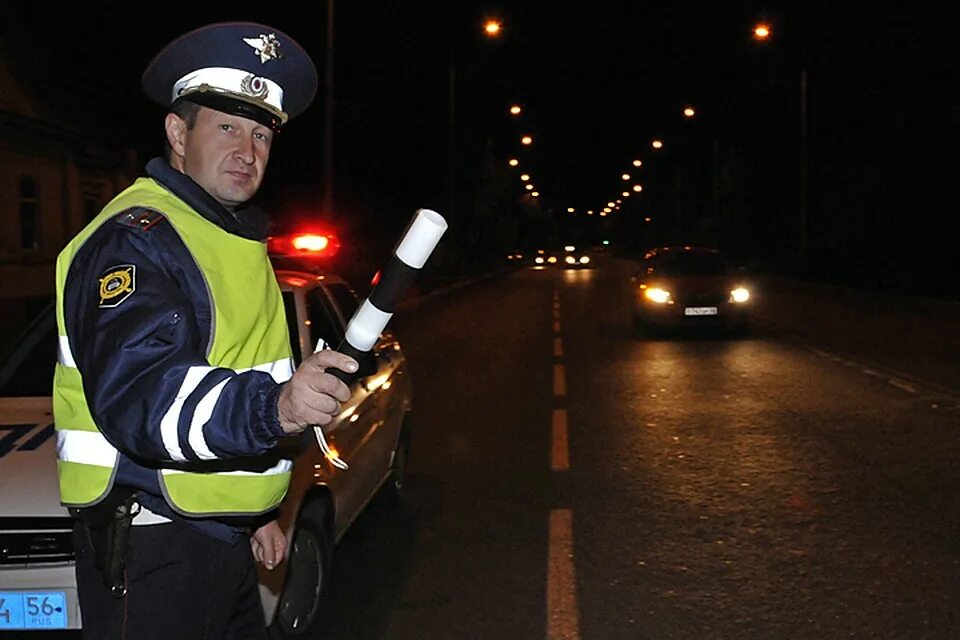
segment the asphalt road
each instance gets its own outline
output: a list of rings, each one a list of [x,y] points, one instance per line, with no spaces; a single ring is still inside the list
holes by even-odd
[[[957,505],[958,398],[940,385],[837,350],[775,320],[773,305],[761,309],[751,335],[737,340],[711,334],[661,338],[638,336],[629,325],[628,263],[610,261],[589,272],[522,271],[428,300],[394,318],[416,382],[416,430],[406,510],[372,509],[344,540],[338,552],[330,614],[319,638],[430,638],[945,638],[959,636]],[[566,426],[566,466],[558,464],[557,425]]]
[[[752,332],[741,339],[706,333],[662,337],[639,334],[630,325],[629,262],[610,258],[588,272],[522,269],[422,298],[397,313],[391,324],[403,344],[415,385],[413,446],[405,502],[399,508],[377,499],[340,543],[335,556],[332,594],[311,638],[364,640],[575,639],[960,638],[960,475],[954,463],[960,453],[960,396],[948,305],[874,298],[765,277],[760,283]]]

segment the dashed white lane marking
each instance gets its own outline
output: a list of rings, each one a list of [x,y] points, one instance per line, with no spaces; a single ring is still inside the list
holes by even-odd
[[[547,588],[547,640],[576,640],[580,639],[576,592],[575,573],[573,556],[572,511],[568,509],[557,509],[550,512]]]
[[[825,351],[812,347],[807,346],[809,350],[817,355],[833,360],[849,367],[856,368],[862,373],[869,376],[885,380],[890,385],[896,387],[909,393],[915,394],[919,393],[917,387],[910,383],[897,378],[888,377],[885,373],[866,367],[859,363],[844,359]]]
[[[569,456],[567,422],[567,413],[565,409],[554,409],[552,419],[551,471],[569,471]]]
[[[572,509],[555,509],[550,512],[549,529],[546,604],[547,627],[546,640],[580,640],[573,546]],[[569,471],[569,459],[567,415],[566,409],[558,408],[552,412],[551,468],[555,471]],[[563,347],[560,332],[558,292],[554,290],[554,317],[553,328],[555,335],[553,345],[554,357],[563,357]],[[553,388],[555,398],[566,397],[565,369],[563,363],[556,363],[554,367]]]
[[[562,397],[566,395],[565,369],[563,364],[554,364],[553,387],[553,392],[555,397]]]
[[[917,389],[908,383],[895,378],[891,378],[886,381],[891,385],[897,387],[906,391],[910,393],[917,394]]]

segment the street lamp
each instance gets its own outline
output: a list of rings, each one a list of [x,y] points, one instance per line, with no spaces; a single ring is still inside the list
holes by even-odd
[[[484,32],[487,37],[497,37],[501,34],[502,22],[496,19],[489,19],[484,22],[483,28]]]
[[[808,234],[807,228],[808,154],[808,134],[807,73],[806,66],[801,55],[800,66],[799,93],[800,107],[799,173],[798,234],[798,253],[802,256],[807,254]],[[764,46],[772,37],[772,28],[768,23],[759,22],[754,25],[752,38]]]
[[[448,215],[456,216],[456,163],[457,151],[456,139],[457,135],[456,128],[456,46],[451,39],[449,62],[449,78],[448,82],[449,92],[449,139],[448,184]],[[487,18],[482,25],[482,31],[485,38],[489,40],[497,39],[502,36],[503,28],[502,21],[496,18]],[[450,38],[456,38],[452,34]]]

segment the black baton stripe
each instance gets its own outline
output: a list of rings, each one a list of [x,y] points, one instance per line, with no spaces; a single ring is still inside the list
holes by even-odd
[[[345,338],[343,338],[336,350],[353,358],[359,362],[362,362],[361,358],[368,352],[359,349],[353,345]],[[359,377],[359,371],[353,372],[347,372],[337,368],[331,367],[326,371],[349,386]]]
[[[355,359],[366,352],[361,350],[353,345],[345,338],[341,342],[337,349],[338,352],[345,354]]]
[[[381,273],[378,283],[371,292],[368,299],[376,308],[386,313],[392,313],[419,272],[419,270],[408,265],[394,255]]]

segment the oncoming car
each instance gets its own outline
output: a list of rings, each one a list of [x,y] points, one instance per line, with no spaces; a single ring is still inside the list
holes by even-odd
[[[632,310],[634,324],[641,328],[654,329],[670,329],[707,326],[720,328],[733,332],[743,332],[748,328],[751,291],[740,270],[732,266],[718,250],[688,246],[668,246],[649,250],[642,258],[639,270],[632,276]]]
[[[556,251],[541,248],[536,250],[536,251],[533,261],[534,266],[539,267],[546,267],[558,265],[559,259]]]
[[[581,269],[590,267],[591,259],[587,252],[578,248],[574,245],[565,245],[562,256],[562,262],[561,266],[568,269]]]
[[[258,566],[262,603],[272,635],[278,638],[303,637],[314,627],[327,590],[334,547],[377,493],[399,498],[410,441],[409,414],[412,408],[412,386],[401,345],[387,328],[361,365],[360,374],[340,415],[323,429],[323,439],[310,430],[281,442],[277,449],[296,461],[289,490],[279,509],[278,520],[288,539],[288,558],[271,572]],[[50,397],[57,344],[55,317],[52,305],[36,319],[0,364],[0,632],[16,629],[82,629],[76,591],[71,534],[73,520],[59,503],[54,430]],[[346,324],[361,302],[347,282],[332,274],[277,268],[296,365],[319,346],[337,347],[343,338]],[[317,445],[323,440],[326,453]]]

